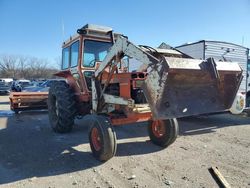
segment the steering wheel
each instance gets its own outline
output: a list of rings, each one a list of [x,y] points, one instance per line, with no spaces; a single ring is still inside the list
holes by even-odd
[[[90,67],[94,67],[96,62],[96,59],[94,59],[90,61],[89,64]]]

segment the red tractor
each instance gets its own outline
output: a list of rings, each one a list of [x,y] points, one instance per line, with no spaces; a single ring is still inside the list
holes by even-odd
[[[55,75],[65,78],[66,82],[56,82],[50,87],[48,101],[49,117],[52,128],[55,132],[64,133],[70,132],[74,124],[74,120],[76,116],[83,116],[90,126],[89,137],[90,146],[94,156],[99,160],[106,161],[115,155],[117,146],[116,141],[116,136],[113,126],[148,121],[148,130],[151,141],[159,146],[166,147],[174,142],[178,134],[178,124],[176,118],[213,112],[222,111],[230,108],[233,102],[242,78],[242,71],[237,63],[228,62],[224,62],[217,64],[212,58],[205,60],[201,60],[193,59],[186,55],[174,49],[159,49],[146,46],[138,46],[133,44],[124,35],[113,33],[112,28],[88,24],[77,30],[77,34],[72,37],[63,43],[62,58],[62,70]],[[130,68],[137,66],[137,71],[130,70]]]

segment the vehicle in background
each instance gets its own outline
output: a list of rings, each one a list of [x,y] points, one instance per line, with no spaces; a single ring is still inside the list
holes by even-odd
[[[46,80],[42,80],[44,81],[37,81],[37,86],[41,86]]]
[[[12,78],[0,78],[0,94],[6,94],[10,93],[11,89],[11,87],[13,80]]]
[[[11,90],[15,92],[20,92],[26,88],[28,87],[32,87],[33,86],[31,81],[30,80],[26,80],[22,79],[24,80],[18,80],[14,81],[11,87]]]
[[[49,88],[54,82],[62,80],[60,81],[63,81],[63,79],[50,79],[48,80],[47,80],[40,84],[41,83],[37,84],[32,85],[34,86],[27,87],[22,90],[22,92],[48,92],[49,90]]]
[[[230,112],[234,114],[238,114],[242,112],[246,107],[250,107],[250,103],[247,101],[250,101],[250,88],[248,80],[248,65],[247,65],[249,54],[249,49],[243,46],[227,42],[217,41],[202,40],[197,42],[184,44],[176,47],[176,49],[194,58],[204,60],[211,57],[220,62],[225,62],[223,61],[232,62],[238,62],[238,63],[243,71],[243,78],[241,84],[239,88],[234,102],[230,111]]]
[[[11,108],[15,113],[19,113],[19,111],[32,110],[40,110],[47,109],[47,105],[48,93],[49,88],[52,84],[52,83],[60,81],[64,82],[66,80],[64,79],[51,79],[45,81],[41,84],[38,83],[40,82],[32,82],[33,85],[28,87],[24,87],[24,89],[20,92],[12,92],[10,96],[10,104]]]
[[[50,87],[54,82],[61,81],[65,81],[65,79],[50,79],[48,80],[47,80],[40,85],[42,87]]]
[[[33,80],[31,81],[33,85],[39,87],[37,86],[41,86],[41,84],[42,84],[47,80],[45,79],[41,80]]]

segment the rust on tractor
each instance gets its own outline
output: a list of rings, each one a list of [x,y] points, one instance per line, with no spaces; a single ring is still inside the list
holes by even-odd
[[[174,49],[160,49],[147,46],[138,46],[129,41],[128,38],[120,34],[113,33],[111,28],[88,24],[78,30],[76,35],[63,43],[62,58],[62,70],[55,75],[63,77],[67,80],[61,87],[56,85],[50,89],[49,102],[49,117],[51,125],[54,131],[63,133],[71,131],[74,123],[74,118],[78,116],[85,116],[86,123],[90,125],[89,140],[91,144],[91,149],[95,157],[102,161],[107,160],[115,154],[116,148],[116,137],[115,132],[111,127],[114,126],[150,121],[148,130],[151,141],[159,146],[166,147],[175,141],[178,134],[178,123],[176,118],[193,115],[223,111],[230,108],[238,90],[242,77],[242,71],[238,64],[233,62],[217,62],[211,58],[204,61],[192,58]],[[131,64],[138,65],[137,70],[130,70]],[[55,108],[54,100],[61,108]],[[56,92],[59,87],[62,91]]]
[[[79,41],[79,48],[78,63],[76,67],[68,67],[55,75],[65,77],[68,84],[74,91],[79,104],[87,104],[92,107],[88,113],[104,113],[109,114],[112,122],[118,125],[124,122],[135,122],[153,119],[168,119],[213,112],[222,111],[230,108],[235,96],[242,78],[242,71],[237,63],[215,62],[212,58],[205,61],[194,59],[173,49],[156,49],[146,46],[139,46],[135,45],[120,34],[112,33],[112,28],[91,25],[87,25],[78,30],[78,33],[63,43],[63,49],[70,48],[75,42]],[[121,63],[126,56],[135,59],[143,64],[136,72],[130,72],[128,67]],[[96,50],[90,65],[86,66],[84,56],[89,54]],[[100,61],[97,50],[107,51],[106,56]],[[147,105],[147,112],[139,110],[135,105]],[[85,115],[86,111],[77,110],[80,115]],[[86,45],[92,40],[92,47]]]
[[[10,99],[10,104],[11,110],[15,111],[16,112],[24,110],[37,109],[46,109],[47,107],[48,92],[11,92],[9,99]]]
[[[167,66],[162,66],[161,69],[152,69],[144,83],[143,90],[151,109],[155,119],[163,119],[181,117],[222,111],[230,108],[232,104],[242,78],[242,71],[237,63],[224,63],[222,62],[218,63],[216,69],[219,76],[216,80],[214,71],[212,73],[207,61],[197,60],[192,59],[170,58],[166,57]]]

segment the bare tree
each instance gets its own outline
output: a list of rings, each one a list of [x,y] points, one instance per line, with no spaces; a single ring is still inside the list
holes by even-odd
[[[55,68],[50,68],[49,66],[50,62],[49,61],[45,59],[41,59],[34,57],[19,56],[11,55],[4,55],[0,56],[0,77],[10,77],[18,79],[22,78],[31,79],[43,79],[55,77],[52,75],[58,70]]]
[[[19,64],[18,62],[19,68],[19,77],[26,78],[28,76],[27,65],[27,61],[28,57],[21,56],[18,58]]]
[[[15,78],[16,77],[18,64],[17,60],[17,56],[5,55],[4,54],[1,58],[0,63],[1,76],[3,73],[3,76],[7,77],[11,77]]]
[[[62,58],[63,57],[59,56],[55,58],[55,68],[57,69],[61,69],[62,59]]]

